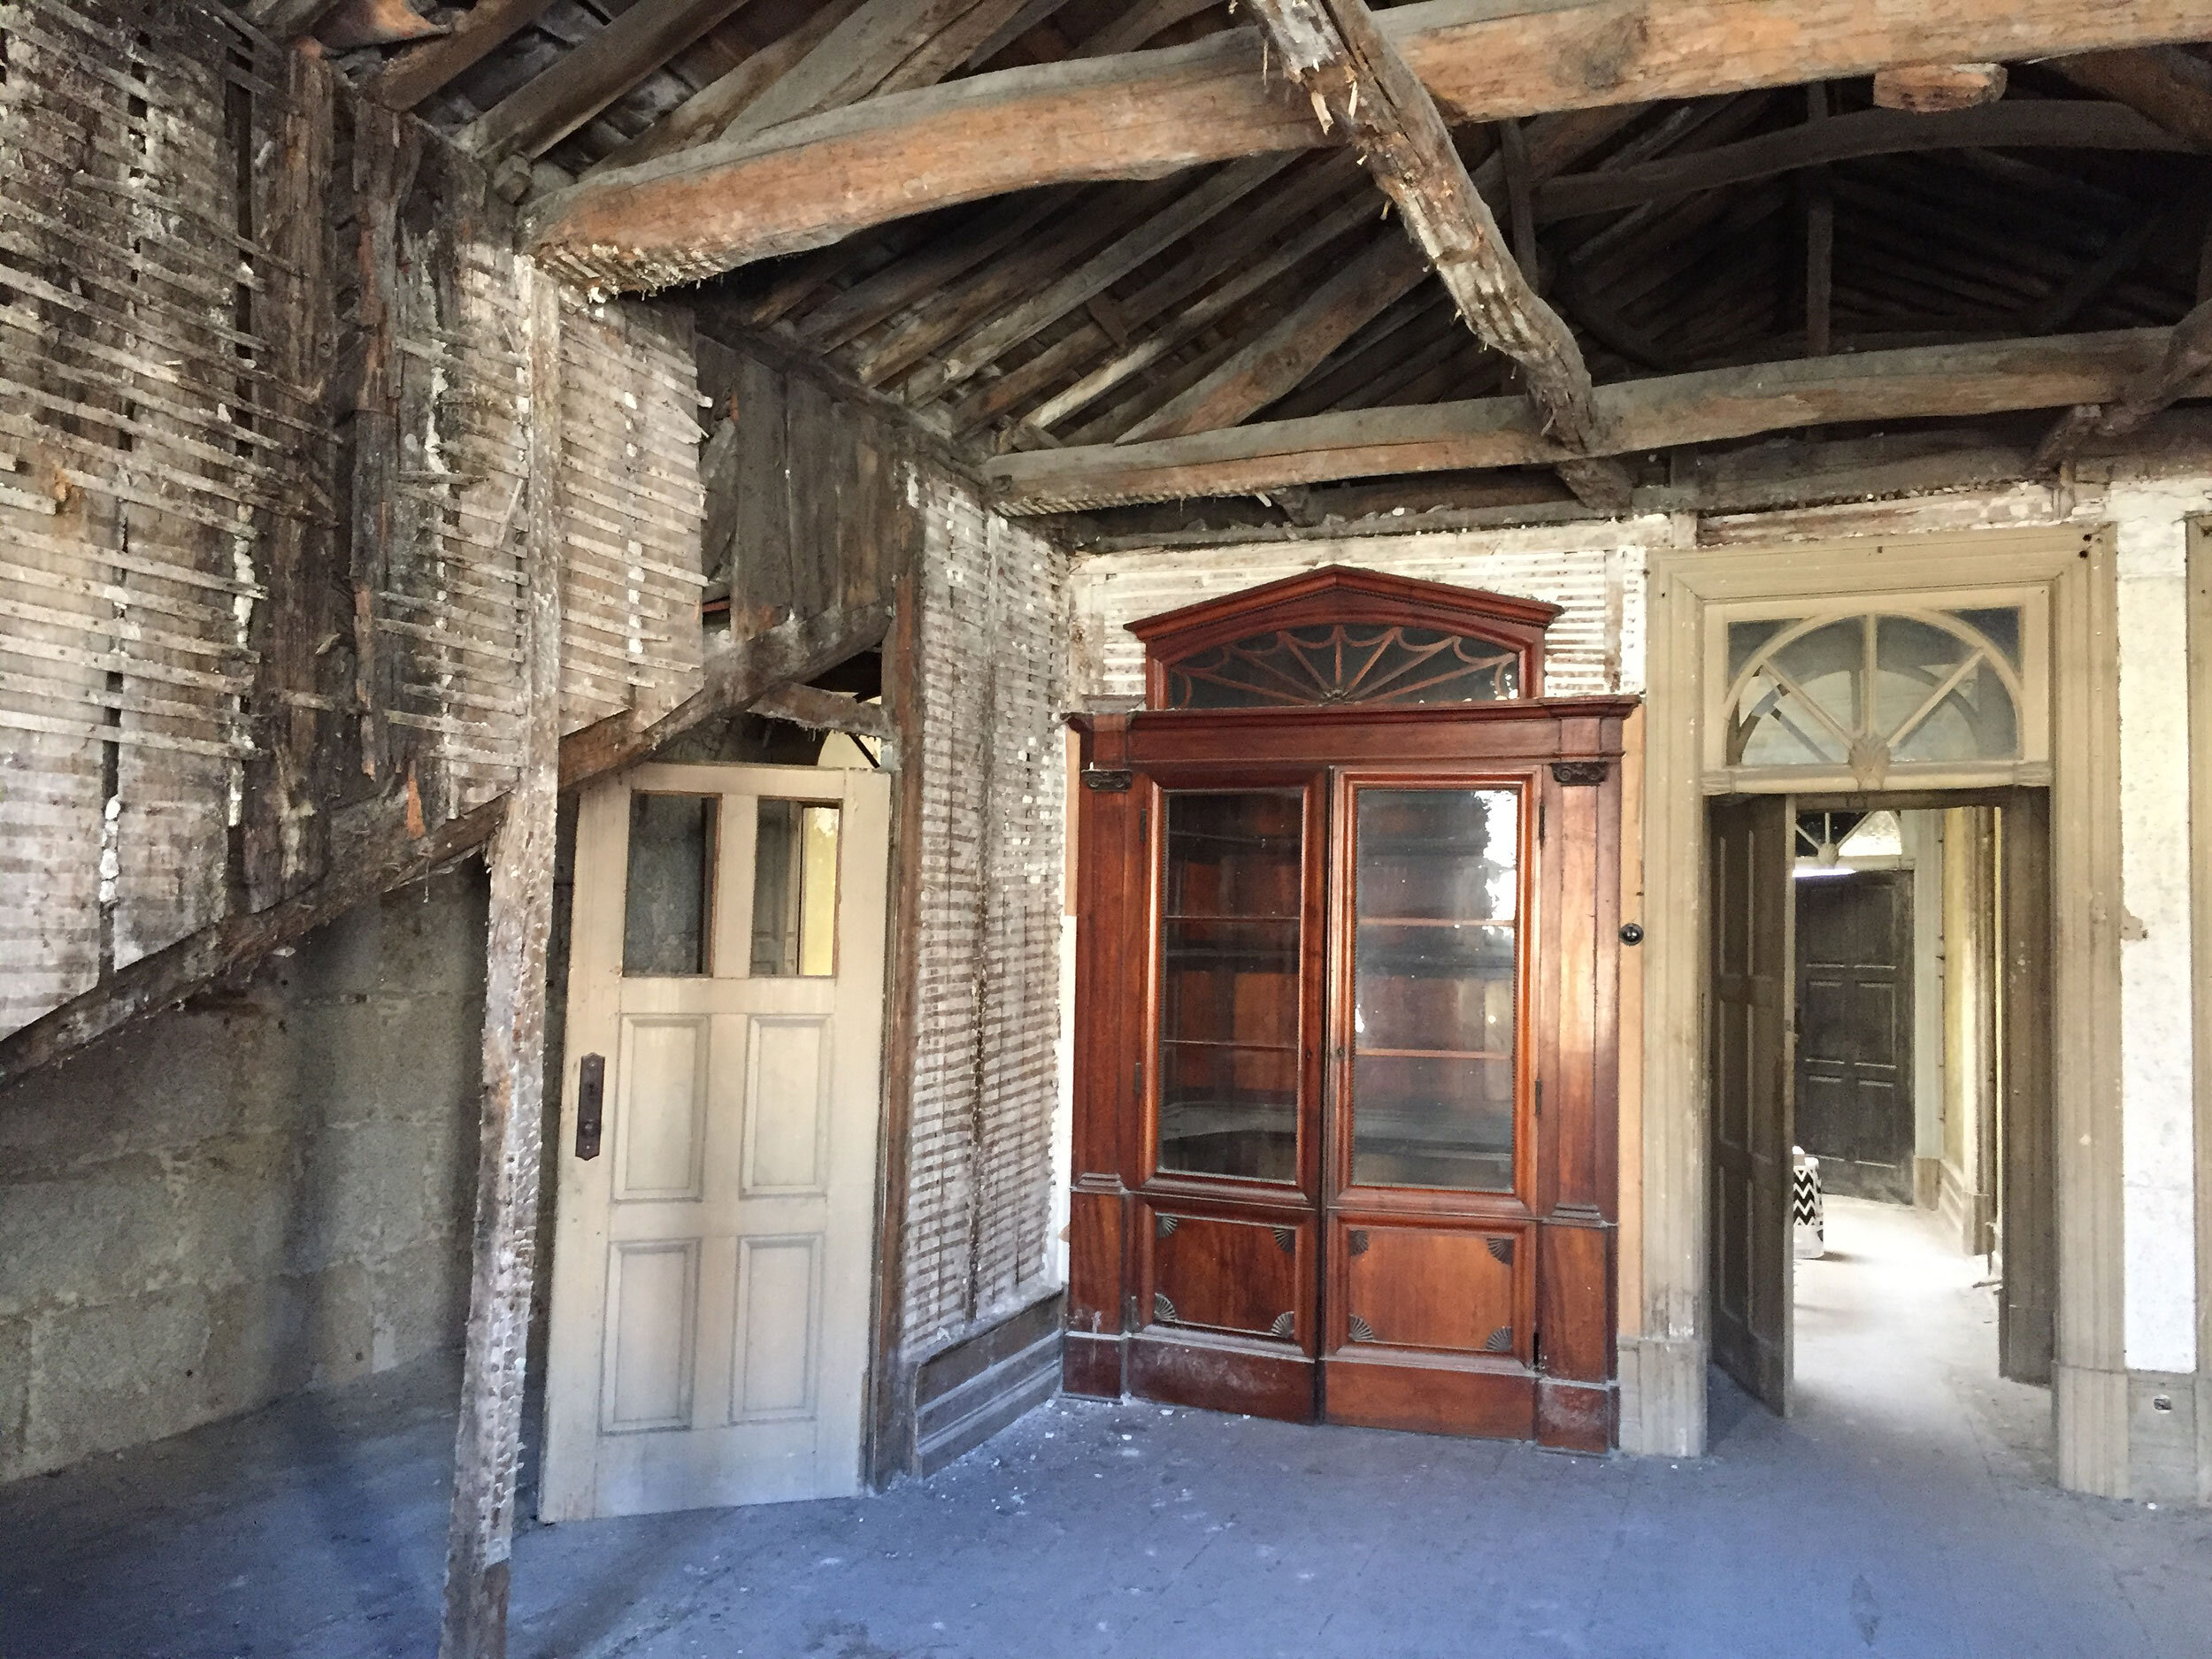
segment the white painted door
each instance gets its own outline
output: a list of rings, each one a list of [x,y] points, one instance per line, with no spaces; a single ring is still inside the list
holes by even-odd
[[[889,789],[882,774],[791,767],[647,764],[585,795],[578,826],[564,1091],[558,1171],[541,1518],[554,1520],[847,1494],[857,1490],[868,1337],[881,1030]]]

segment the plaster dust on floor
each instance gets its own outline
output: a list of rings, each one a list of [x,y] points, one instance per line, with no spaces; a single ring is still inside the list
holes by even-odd
[[[820,1659],[1037,1659],[1162,1654],[1188,1659],[1429,1659],[1429,1655],[1997,1655],[2198,1656],[2212,1624],[2212,1514],[2066,1495],[2051,1483],[2047,1393],[1996,1379],[1993,1314],[1978,1260],[1952,1256],[1915,1211],[1831,1200],[1828,1257],[1800,1269],[1799,1414],[1778,1421],[1716,1379],[1714,1452],[1703,1460],[1569,1457],[1519,1445],[1293,1425],[1127,1402],[1053,1402],[938,1475],[876,1498],[524,1528],[516,1541],[511,1652],[519,1659],[667,1659],[700,1655]],[[433,1363],[284,1402],[256,1415],[0,1489],[0,1651],[12,1659],[237,1659],[238,1655],[352,1659],[427,1654],[438,1620],[454,1378]]]

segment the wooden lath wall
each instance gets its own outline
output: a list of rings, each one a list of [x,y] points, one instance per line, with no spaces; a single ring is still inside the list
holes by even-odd
[[[680,312],[561,297],[556,351],[532,353],[534,269],[514,257],[512,216],[474,165],[414,121],[362,105],[311,57],[272,46],[211,0],[21,0],[0,9],[0,856],[13,897],[0,929],[0,1035],[196,931],[304,890],[399,825],[422,833],[511,787],[522,757],[523,545],[534,488],[550,489],[562,537],[562,730],[626,710],[657,717],[701,685],[699,408],[688,320]],[[533,478],[533,429],[557,435],[556,465]],[[541,411],[532,362],[557,368]]]

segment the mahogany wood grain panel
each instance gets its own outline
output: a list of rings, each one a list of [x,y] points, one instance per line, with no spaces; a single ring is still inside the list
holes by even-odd
[[[1333,1424],[1479,1438],[1526,1440],[1534,1438],[1536,1378],[1524,1371],[1475,1371],[1381,1363],[1361,1356],[1337,1356],[1325,1362],[1325,1419]]]
[[[1303,1356],[1228,1339],[1164,1338],[1157,1331],[1137,1333],[1127,1341],[1127,1392],[1132,1396],[1163,1402],[1296,1422],[1312,1422],[1316,1415],[1316,1371],[1314,1362]]]
[[[1137,1242],[1146,1262],[1138,1317],[1156,1325],[1205,1328],[1265,1340],[1295,1342],[1310,1329],[1311,1225],[1271,1225],[1268,1220],[1185,1214],[1146,1205]],[[1276,1328],[1286,1317],[1291,1329]]]
[[[1067,1314],[1069,1329],[1099,1334],[1120,1333],[1124,1324],[1123,1283],[1126,1198],[1118,1191],[1079,1188],[1071,1194],[1069,1229],[1070,1258]]]
[[[1532,1359],[1532,1233],[1505,1225],[1477,1229],[1393,1226],[1366,1221],[1338,1230],[1338,1248],[1345,1252],[1345,1339],[1356,1345],[1438,1350],[1528,1363]]]
[[[1119,1399],[1125,1392],[1124,1364],[1126,1344],[1121,1336],[1096,1337],[1071,1331],[1066,1334],[1063,1351],[1062,1389],[1071,1394],[1107,1399]]]
[[[1535,1321],[1542,1339],[1538,1358],[1547,1374],[1580,1381],[1602,1381],[1612,1374],[1614,1333],[1611,1291],[1612,1229],[1604,1226],[1569,1225],[1548,1221],[1540,1225],[1536,1243]]]
[[[1536,1381],[1535,1438],[1540,1445],[1555,1449],[1599,1454],[1610,1450],[1617,1436],[1617,1389],[1614,1386],[1579,1384],[1541,1376]]]

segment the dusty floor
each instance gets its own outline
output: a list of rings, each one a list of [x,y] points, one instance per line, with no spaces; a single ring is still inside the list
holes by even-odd
[[[1135,1405],[1053,1404],[939,1477],[877,1499],[530,1529],[517,1541],[516,1659],[768,1655],[772,1659],[1048,1659],[1161,1653],[1179,1659],[1492,1655],[2204,1655],[2212,1642],[2212,1514],[2067,1497],[2048,1485],[2046,1394],[1996,1381],[1990,1296],[1911,1213],[1839,1202],[1830,1212],[1834,1258],[1800,1270],[1801,1413],[1786,1425],[1717,1385],[1715,1452],[1703,1461],[1574,1459],[1509,1446],[1285,1425]],[[12,1659],[412,1655],[433,1651],[444,1526],[445,1378],[423,1367],[0,1491],[0,1653]]]

